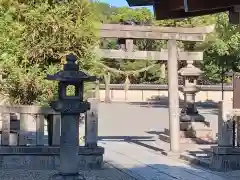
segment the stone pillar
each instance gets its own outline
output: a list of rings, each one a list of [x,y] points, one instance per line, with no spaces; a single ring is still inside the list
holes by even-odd
[[[104,76],[105,84],[105,101],[106,103],[110,103],[111,102],[110,95],[110,87],[109,87],[111,80],[110,82],[111,78],[111,75],[109,71],[106,76],[105,74]]]
[[[232,104],[234,104],[230,101],[222,101],[220,103],[219,101],[219,106],[218,127],[218,146],[213,146],[212,149],[212,157],[210,167],[215,170],[220,171],[239,170],[240,168],[239,163],[240,165],[240,148],[238,147],[233,147],[233,125],[232,120],[233,116],[232,111]]]
[[[127,75],[124,85],[125,99],[126,102],[128,99],[128,92],[130,84],[130,80],[129,79]]]
[[[237,146],[240,147],[240,117],[238,116],[236,120],[236,124],[237,128],[236,127],[237,131],[236,129],[237,133]]]
[[[36,120],[36,144],[39,146],[44,145],[44,121],[45,119],[43,114],[38,114]]]
[[[91,102],[91,107],[89,111],[87,111],[87,116],[84,118],[86,118],[85,123],[85,146],[92,148],[93,148],[97,147],[98,137],[98,101],[95,99],[89,99],[90,104]]]
[[[0,125],[1,135],[1,146],[7,146],[12,145],[10,141],[10,114],[8,113],[2,113],[1,126]]]
[[[125,43],[126,45],[126,51],[131,52],[133,52],[134,48],[134,46],[133,39],[126,39]]]
[[[232,142],[233,134],[233,129],[231,112],[232,110],[232,102],[228,101],[220,101],[219,104],[218,121],[218,146],[226,147],[230,147],[234,144]]]
[[[28,144],[32,144],[32,139],[30,139],[30,135],[33,133],[31,128],[29,127],[36,119],[35,115],[33,114],[29,114],[22,112],[20,115],[20,126],[19,141],[19,145],[22,146],[26,146]]]
[[[161,70],[160,78],[161,77],[163,79],[167,78],[166,77],[166,73],[165,70],[166,72],[166,67],[165,63],[162,63],[160,68]]]
[[[74,176],[78,175],[78,163],[79,159],[76,157],[78,156],[79,140],[79,114],[74,115],[62,114],[61,119],[61,127],[60,148],[60,175],[67,176],[72,175],[70,176]]]
[[[98,79],[95,83],[96,84],[95,89],[95,97],[99,102],[100,100],[100,83]]]
[[[54,146],[58,146],[60,145],[60,141],[61,127],[61,115],[57,114],[53,114],[52,117],[52,121],[53,125],[52,130],[52,145]]]
[[[176,40],[169,40],[168,43],[168,87],[169,107],[169,118],[170,138],[170,148],[171,152],[176,153],[178,153],[180,149],[180,133],[179,114],[179,103],[178,84],[178,64],[177,47]]]

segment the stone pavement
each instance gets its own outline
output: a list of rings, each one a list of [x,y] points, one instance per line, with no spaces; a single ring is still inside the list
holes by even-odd
[[[189,165],[182,161],[171,159],[168,157],[161,155],[161,151],[168,151],[170,148],[168,143],[159,140],[158,133],[169,127],[168,114],[168,110],[165,106],[159,107],[142,107],[139,105],[129,105],[121,103],[114,103],[110,104],[101,104],[100,109],[99,132],[100,140],[100,144],[106,148],[105,155],[104,157],[106,161],[110,161],[117,164],[122,169],[129,174],[136,176],[141,179],[152,180],[158,179],[167,180],[179,179],[184,180],[202,180],[206,179],[213,180],[221,180],[225,179],[234,180],[240,179],[240,171],[236,171],[227,173],[214,172]],[[217,118],[216,109],[212,109],[199,109],[200,113],[211,123],[212,128],[217,132]],[[188,149],[197,150],[201,148],[209,148],[209,145],[182,145],[181,150],[184,151]]]
[[[189,165],[182,161],[170,158],[162,155],[153,150],[150,150],[144,147],[137,145],[133,143],[121,142],[117,142],[105,143],[103,142],[100,144],[106,148],[105,159],[108,162],[112,164],[117,168],[138,180],[240,180],[240,171],[229,172],[227,173],[215,172],[195,166]]]
[[[168,109],[164,107],[157,107],[151,108],[141,107],[137,105],[117,104],[100,104],[99,121],[99,145],[105,147],[105,153],[104,158],[106,162],[104,170],[84,171],[82,172],[88,180],[162,180],[240,180],[240,171],[229,172],[227,173],[213,172],[209,170],[189,165],[182,161],[174,159],[161,155],[162,150],[169,150],[169,144],[159,140],[156,132],[161,132],[164,128],[168,128]],[[56,172],[54,171],[25,170],[1,169],[0,174],[0,180],[46,180]],[[200,112],[215,125],[217,119],[216,115],[212,109],[205,109]],[[188,148],[190,147],[182,147],[182,151]],[[191,148],[197,148],[193,144]]]

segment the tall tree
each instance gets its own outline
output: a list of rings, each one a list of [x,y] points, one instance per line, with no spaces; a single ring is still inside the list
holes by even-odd
[[[25,104],[31,104],[45,99],[50,100],[56,92],[56,86],[48,83],[43,78],[47,73],[59,70],[65,59],[65,55],[71,52],[78,56],[81,68],[87,69],[91,68],[91,61],[94,57],[92,50],[96,45],[98,41],[96,30],[98,21],[94,13],[94,9],[91,3],[86,0],[70,0],[66,1],[44,0],[2,0],[0,3],[0,14],[1,12],[0,24],[5,26],[0,26],[0,53],[2,72],[4,79],[2,88],[2,92],[8,94],[12,103]]]

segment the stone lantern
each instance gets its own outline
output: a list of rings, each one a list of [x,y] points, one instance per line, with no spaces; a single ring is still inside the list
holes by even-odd
[[[184,108],[181,110],[180,119],[181,122],[187,122],[191,121],[200,122],[204,121],[204,117],[198,113],[198,111],[196,107],[195,100],[196,93],[200,91],[199,90],[196,85],[197,85],[197,80],[199,77],[203,72],[198,68],[197,68],[193,65],[193,61],[187,61],[187,66],[181,69],[179,72],[180,75],[183,76],[184,80],[184,85],[181,89],[184,95]]]
[[[85,72],[79,71],[79,67],[76,63],[77,59],[75,55],[71,54],[66,56],[67,63],[64,65],[64,69],[60,71],[53,75],[47,75],[47,80],[54,80],[58,81],[58,100],[50,102],[50,105],[54,110],[61,113],[61,126],[60,149],[60,165],[59,174],[54,179],[62,179],[81,180],[85,178],[79,174],[78,164],[79,162],[78,154],[79,148],[79,123],[80,113],[84,113],[90,109],[90,102],[83,101],[84,83],[86,81],[96,81],[96,77],[87,75]],[[67,88],[71,86],[74,90],[73,95],[67,95]]]

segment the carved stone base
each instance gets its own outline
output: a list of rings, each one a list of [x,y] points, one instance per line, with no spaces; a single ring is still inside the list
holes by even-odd
[[[200,114],[199,113],[196,106],[195,102],[190,102],[186,103],[184,108],[181,110],[180,117],[180,122],[204,122],[205,120],[204,116],[203,116]],[[190,99],[195,99],[191,96],[194,96],[194,94],[190,94],[192,93],[188,94],[193,98]]]
[[[212,130],[210,127],[210,123],[206,122],[180,122],[180,143],[185,144],[215,144],[216,142],[216,135]],[[170,142],[170,133],[169,129],[165,129],[163,133],[162,134],[161,133],[159,138],[164,141],[169,142]]]
[[[224,171],[240,170],[240,147],[220,147],[216,146],[218,147],[213,147],[213,151],[211,163],[210,165],[211,169],[218,171]]]
[[[73,175],[65,175],[57,174],[49,178],[49,180],[85,180],[87,179],[83,177],[85,176],[79,174]]]
[[[211,123],[203,121],[205,122],[180,122],[180,134],[181,138],[193,138],[198,142],[206,142],[206,144],[211,143],[216,143],[216,132],[215,134],[210,126],[210,124]]]

